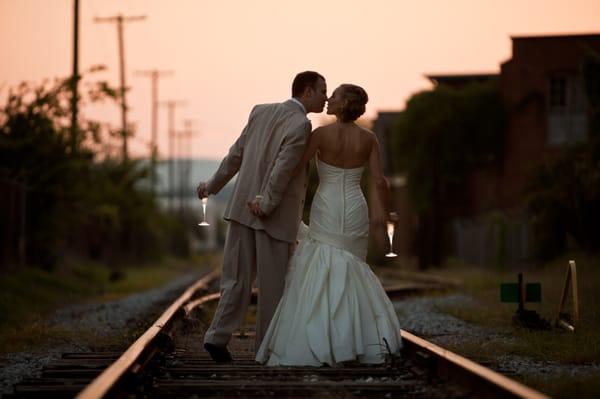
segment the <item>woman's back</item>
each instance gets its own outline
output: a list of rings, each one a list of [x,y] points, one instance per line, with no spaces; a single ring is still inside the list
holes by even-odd
[[[325,173],[319,172],[320,182],[328,180],[327,188],[332,192],[339,191],[347,195],[349,189],[354,193],[361,190],[355,178],[359,181],[363,168],[368,162],[368,169],[370,173],[370,183],[375,189],[377,200],[372,212],[375,222],[384,222],[386,217],[388,184],[384,175],[380,157],[378,140],[374,133],[354,123],[364,112],[368,97],[365,90],[355,85],[344,84],[337,88],[328,100],[327,113],[336,116],[337,122],[316,129],[310,136],[304,153],[292,175],[296,176],[305,168],[310,159],[315,157],[327,167],[323,169],[337,168],[341,170]],[[344,187],[340,190],[336,190],[335,179],[340,173],[344,176]]]
[[[315,133],[319,135],[318,158],[328,164],[336,167],[348,169],[360,167],[367,163],[369,159],[375,139],[375,137],[373,133],[353,123],[333,123],[333,124],[321,127]]]
[[[322,240],[330,241],[334,239],[323,236],[334,237],[336,241],[342,236],[360,238],[356,241],[351,241],[348,251],[355,251],[363,257],[366,253],[366,239],[368,235],[369,224],[367,203],[360,188],[360,182],[364,167],[369,158],[373,141],[373,134],[365,129],[353,124],[335,124],[323,127],[314,133],[318,136],[317,164],[319,177],[319,187],[315,195],[311,209],[310,225],[313,232],[320,232]]]

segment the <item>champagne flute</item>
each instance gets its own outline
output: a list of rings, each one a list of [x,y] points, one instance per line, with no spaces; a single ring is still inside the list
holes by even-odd
[[[393,252],[393,239],[395,228],[395,223],[392,221],[388,221],[387,224],[387,232],[389,240],[390,246],[390,251],[384,256],[389,257],[395,257],[398,255],[397,254]]]
[[[201,199],[203,212],[203,218],[202,222],[198,223],[199,226],[207,226],[211,225],[206,221],[206,207],[208,198],[206,197],[205,197]]]

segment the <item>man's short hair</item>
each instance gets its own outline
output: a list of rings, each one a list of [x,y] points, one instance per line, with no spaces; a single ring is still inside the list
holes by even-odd
[[[303,71],[305,72],[298,73],[294,79],[292,86],[292,97],[300,97],[303,93],[307,87],[315,88],[316,84],[319,79],[326,80],[323,76],[316,72],[312,71]]]

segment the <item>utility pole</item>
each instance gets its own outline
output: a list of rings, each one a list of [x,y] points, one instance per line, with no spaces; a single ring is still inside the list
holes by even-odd
[[[179,183],[179,209],[182,219],[185,211],[185,202],[186,192],[189,187],[189,178],[191,166],[191,159],[193,152],[192,142],[193,136],[199,133],[199,132],[192,129],[193,121],[187,118],[184,122],[185,129],[177,136],[179,143],[179,148],[178,152],[180,157],[179,161],[179,165],[181,165],[179,172],[180,176]]]
[[[123,161],[128,160],[127,134],[128,136],[127,119],[126,91],[125,70],[124,46],[123,29],[123,23],[144,20],[147,16],[130,16],[126,17],[120,14],[115,16],[102,18],[97,17],[93,20],[97,23],[116,23],[117,28],[120,66],[120,81],[121,107],[122,113],[121,117],[123,142]]]
[[[151,183],[152,193],[155,194],[156,188],[156,164],[158,156],[157,138],[158,120],[158,81],[160,77],[173,75],[173,71],[162,71],[155,69],[150,70],[138,71],[137,70],[136,75],[141,76],[147,76],[151,78],[151,141],[150,145],[151,159]]]
[[[73,67],[71,81],[71,92],[72,90],[71,99],[71,154],[74,155],[77,150],[77,143],[78,127],[77,123],[78,111],[78,83],[79,79],[78,62],[79,25],[79,0],[74,0],[73,25]]]
[[[161,103],[166,106],[168,110],[168,181],[168,205],[169,209],[173,209],[174,178],[174,160],[175,120],[175,110],[177,106],[185,105],[185,101],[170,100]]]

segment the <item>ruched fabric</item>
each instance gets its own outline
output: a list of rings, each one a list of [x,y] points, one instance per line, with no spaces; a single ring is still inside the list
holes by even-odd
[[[360,188],[360,179],[364,168],[342,169],[317,160],[320,183],[312,205],[309,228],[290,261],[284,293],[257,354],[256,360],[267,365],[308,366],[334,365],[341,362],[355,360],[364,363],[383,363],[387,353],[397,354],[401,347],[400,326],[395,311],[380,282],[365,262],[369,225],[367,204]]]

